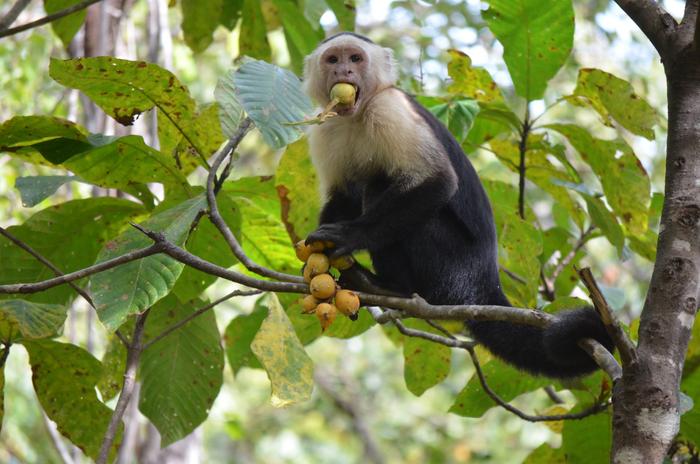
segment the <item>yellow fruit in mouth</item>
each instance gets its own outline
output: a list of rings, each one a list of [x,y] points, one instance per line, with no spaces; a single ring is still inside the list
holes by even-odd
[[[336,83],[332,88],[330,94],[330,99],[337,99],[341,105],[351,105],[355,103],[356,91],[354,86],[350,84],[346,83]]]

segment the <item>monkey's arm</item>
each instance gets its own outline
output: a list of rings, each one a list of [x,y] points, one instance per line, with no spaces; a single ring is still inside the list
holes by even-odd
[[[358,218],[332,223],[324,223],[314,232],[308,236],[307,242],[326,240],[336,243],[333,255],[349,254],[356,250],[370,248],[379,248],[401,239],[410,229],[424,223],[435,213],[446,204],[455,192],[456,186],[449,176],[434,176],[413,187],[407,188],[405,180],[397,178],[380,194],[371,199],[364,212]]]
[[[319,225],[335,223],[352,220],[360,216],[362,212],[362,204],[360,194],[356,187],[351,185],[344,191],[336,190],[331,193],[329,198],[322,208],[319,219]]]

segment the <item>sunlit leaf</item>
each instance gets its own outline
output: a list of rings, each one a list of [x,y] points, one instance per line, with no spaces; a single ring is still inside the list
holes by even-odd
[[[292,241],[296,242],[305,237],[317,227],[320,204],[318,193],[317,177],[310,160],[308,153],[308,144],[306,139],[301,139],[287,147],[278,165],[275,180],[276,187],[281,203],[281,216]]]
[[[95,387],[101,374],[102,367],[99,361],[86,351],[74,345],[44,340],[40,341],[23,342],[30,358],[33,385],[40,403],[49,418],[56,423],[59,432],[82,450],[87,455],[95,460],[113,411],[99,401],[96,394]],[[119,430],[111,454],[115,453],[120,443],[123,426],[119,423]]]
[[[540,99],[543,95],[548,81],[555,75],[567,59],[573,45],[574,29],[574,13],[571,0],[487,0],[489,8],[481,13],[490,29],[504,48],[503,56],[513,81],[516,93],[529,101]]]
[[[242,13],[241,12],[242,21],[239,36],[239,48],[240,54],[267,61],[271,60],[271,51],[267,36],[267,30],[264,17],[261,8],[261,2],[258,0],[243,0]]]
[[[598,112],[603,123],[608,126],[613,127],[613,120],[631,132],[651,140],[654,139],[653,127],[658,123],[658,113],[642,98],[636,94],[630,83],[611,74],[598,69],[584,68],[579,71],[576,88],[571,96],[566,97],[569,102],[578,106],[590,106]]]
[[[589,214],[592,222],[595,226],[599,227],[603,234],[607,237],[610,242],[617,250],[619,255],[621,255],[625,240],[623,231],[614,215],[608,209],[600,199],[595,197],[585,196]]]
[[[251,349],[266,371],[271,382],[272,393],[271,400],[273,406],[280,407],[308,400],[313,389],[313,364],[296,334],[276,295],[270,294],[265,297],[269,313],[263,322],[251,345]]]
[[[226,329],[224,337],[227,358],[234,375],[243,367],[261,367],[259,362],[251,350],[251,344],[268,313],[267,309],[258,299],[254,311],[249,314],[237,316],[231,320]]]
[[[548,127],[564,135],[584,160],[594,171],[601,183],[608,203],[614,212],[630,232],[636,234],[641,234],[645,232],[648,226],[648,208],[650,201],[650,181],[644,168],[628,144],[621,140],[610,141],[594,138],[584,129],[578,126],[567,124],[553,124]]]
[[[183,269],[184,265],[163,254],[158,254],[131,262],[95,275],[91,277],[91,287],[99,318],[108,330],[115,331],[131,315],[144,311],[170,292]],[[193,220],[207,205],[204,196],[199,196],[155,215],[140,225],[148,230],[161,232],[169,242],[182,246]],[[105,261],[132,251],[147,247],[154,242],[137,230],[131,228],[105,245],[97,257],[97,262]]]
[[[340,29],[344,31],[355,31],[356,5],[355,0],[326,0],[326,3],[333,12],[340,26]]]
[[[71,14],[51,22],[51,27],[55,34],[58,36],[65,47],[69,46],[72,39],[84,23],[87,12],[85,7]],[[47,14],[50,15],[58,12],[81,2],[81,0],[44,0],[44,8]]]
[[[448,73],[453,82],[447,88],[448,92],[461,95],[467,98],[475,100],[480,103],[503,102],[504,99],[500,89],[486,69],[479,67],[473,67],[472,62],[470,57],[462,52],[453,49],[449,51],[451,60],[448,64]]]
[[[243,64],[234,74],[234,82],[238,99],[250,118],[254,121],[256,126],[261,132],[266,143],[275,148],[280,148],[291,143],[299,138],[304,132],[298,127],[284,124],[303,120],[311,114],[313,108],[310,100],[302,90],[300,81],[295,75],[288,71],[263,61],[252,60]]]
[[[223,380],[224,358],[214,312],[208,311],[195,318],[146,349],[142,355],[139,372],[142,382],[139,401],[139,409],[157,428],[161,436],[161,446],[166,446],[188,435],[208,417],[209,411],[220,390]],[[204,301],[194,300],[185,304],[170,296],[162,300],[152,308],[147,320],[145,334],[146,341],[193,313],[196,309],[205,305]]]
[[[0,300],[0,336],[4,342],[10,342],[17,339],[40,339],[55,336],[64,323],[68,308],[64,305],[34,303],[23,300]]]
[[[567,464],[567,460],[566,456],[561,448],[553,448],[549,445],[546,442],[534,450],[523,462],[523,464]]]

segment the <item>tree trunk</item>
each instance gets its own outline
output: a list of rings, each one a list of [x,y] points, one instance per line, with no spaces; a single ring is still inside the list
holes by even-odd
[[[661,221],[656,261],[649,290],[641,318],[639,331],[638,358],[624,367],[622,377],[615,386],[613,401],[613,447],[611,459],[614,464],[642,464],[661,463],[671,443],[678,432],[680,423],[679,402],[680,383],[686,352],[700,297],[700,56],[693,42],[695,17],[692,17],[692,30],[682,24],[664,38],[670,41],[662,55],[667,76],[669,115],[664,206]]]

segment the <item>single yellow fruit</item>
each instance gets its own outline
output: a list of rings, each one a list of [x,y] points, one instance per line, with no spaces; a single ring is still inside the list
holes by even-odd
[[[308,258],[306,266],[309,270],[311,277],[321,274],[326,273],[330,266],[329,259],[325,254],[321,253],[313,253]]]
[[[352,256],[348,255],[343,255],[338,257],[337,257],[330,260],[330,265],[335,268],[339,270],[346,270],[352,267],[355,262]]]
[[[337,313],[337,309],[334,305],[327,303],[320,303],[316,308],[315,313],[321,325],[323,332],[332,324],[336,317]]]
[[[303,308],[302,313],[309,314],[314,312],[319,302],[316,298],[311,295],[307,295],[307,296],[303,298],[301,304]]]
[[[330,274],[320,274],[320,275],[313,277],[310,283],[310,290],[312,295],[319,300],[325,300],[334,296],[336,289],[336,282]]]
[[[311,267],[307,265],[305,265],[303,269],[303,278],[306,283],[310,283],[313,277],[314,277],[311,273]]]
[[[356,318],[357,312],[359,311],[360,303],[359,297],[353,292],[349,290],[338,290],[335,295],[335,304],[338,310],[345,315],[351,318]]]
[[[347,105],[351,105],[355,103],[356,90],[354,86],[350,84],[346,83],[336,83],[332,88],[330,94],[330,99],[337,99],[340,104]]]
[[[303,240],[296,243],[294,247],[295,249],[296,255],[301,261],[306,262],[311,254],[313,253],[312,247],[305,244]]]

